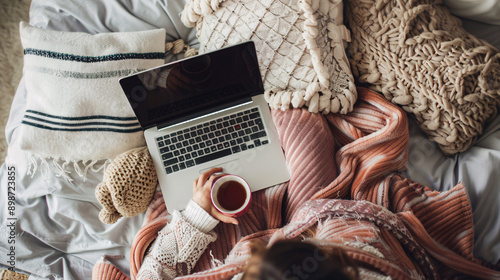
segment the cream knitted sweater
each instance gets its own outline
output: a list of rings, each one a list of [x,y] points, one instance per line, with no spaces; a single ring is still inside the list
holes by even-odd
[[[191,200],[186,209],[181,213],[177,211],[174,212],[172,221],[165,226],[159,233],[146,255],[143,263],[135,280],[166,280],[173,279],[180,275],[186,275],[191,274],[196,263],[211,242],[215,241],[217,237],[216,233],[212,230],[219,222],[210,215],[201,207]],[[360,268],[360,275],[369,279],[384,280],[391,279],[373,271]],[[357,247],[361,246],[362,250],[375,252],[381,254],[376,248],[362,242],[357,242]],[[230,279],[235,280],[240,280],[243,275],[242,271]],[[312,239],[307,239],[321,247],[322,243]],[[355,244],[348,243],[351,247]]]
[[[155,241],[152,245],[147,254],[136,278],[137,280],[144,279],[154,280],[155,279],[174,279],[177,275],[190,273],[198,260],[210,243],[216,240],[217,236],[212,230],[219,222],[193,201],[191,200],[186,208],[182,213],[177,211],[173,213],[172,221],[165,226],[159,233]]]

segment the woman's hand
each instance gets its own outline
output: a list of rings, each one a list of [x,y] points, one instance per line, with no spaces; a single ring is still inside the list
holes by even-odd
[[[213,217],[225,223],[231,223],[237,225],[238,221],[234,218],[226,216],[219,212],[212,204],[210,195],[211,191],[212,185],[215,179],[226,174],[220,174],[214,175],[215,173],[222,172],[222,168],[213,168],[203,173],[194,181],[193,186],[193,201],[201,207],[208,213]]]

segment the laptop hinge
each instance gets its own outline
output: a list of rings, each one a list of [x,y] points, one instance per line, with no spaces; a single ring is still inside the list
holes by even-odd
[[[197,116],[186,116],[165,122],[157,126],[157,130],[160,131],[177,126],[198,120],[206,117],[209,116],[217,114],[236,108],[250,104],[254,101],[251,100],[246,102],[237,104],[229,107],[225,107],[222,109],[217,110]]]

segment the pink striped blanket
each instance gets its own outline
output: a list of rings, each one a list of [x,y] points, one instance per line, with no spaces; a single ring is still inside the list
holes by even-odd
[[[218,239],[209,246],[196,265],[194,274],[180,277],[186,279],[220,279],[229,278],[242,270],[249,253],[249,242],[256,237],[268,242],[282,238],[295,238],[307,229],[314,229],[314,238],[334,243],[345,248],[346,252],[362,266],[395,279],[473,277],[496,279],[500,278],[500,270],[477,259],[472,255],[473,241],[472,211],[464,187],[461,183],[445,193],[441,193],[406,179],[397,172],[405,169],[408,153],[408,126],[405,113],[375,92],[358,87],[359,98],[354,111],[346,115],[334,114],[324,115],[312,114],[302,109],[284,111],[274,110],[273,116],[291,172],[292,177],[290,181],[253,194],[251,210],[239,220],[239,226],[220,223],[215,229]],[[137,235],[131,251],[131,269],[132,279],[136,275],[147,247],[155,239],[157,232],[167,224],[167,212],[162,196],[159,192],[148,210],[146,223]],[[361,242],[375,249],[371,251],[356,245]]]

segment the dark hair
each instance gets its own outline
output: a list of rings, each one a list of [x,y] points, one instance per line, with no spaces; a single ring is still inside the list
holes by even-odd
[[[306,241],[301,241],[283,240],[275,243],[267,250],[263,242],[253,242],[251,246],[252,255],[260,255],[262,261],[258,278],[256,279],[277,280],[318,280],[329,279],[350,280],[358,278],[358,270],[354,261],[345,254],[342,249],[336,246],[320,247]]]

